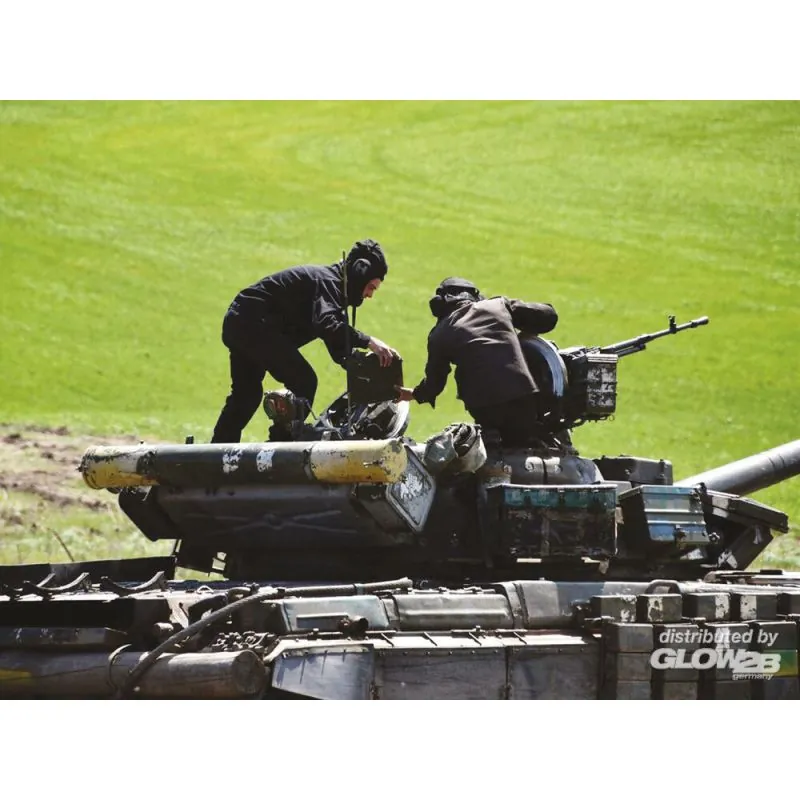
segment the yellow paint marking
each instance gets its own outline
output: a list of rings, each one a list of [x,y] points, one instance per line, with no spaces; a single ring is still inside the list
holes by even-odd
[[[19,670],[8,670],[0,669],[0,682],[21,681],[27,681],[32,680],[33,676],[30,672]]]

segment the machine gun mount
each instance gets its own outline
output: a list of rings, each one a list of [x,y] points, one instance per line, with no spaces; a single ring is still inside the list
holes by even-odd
[[[669,327],[663,330],[645,334],[613,344],[601,346],[575,346],[560,350],[552,341],[535,336],[520,335],[520,340],[529,368],[541,391],[542,419],[542,437],[544,441],[553,435],[562,437],[566,431],[590,421],[597,421],[609,418],[616,411],[617,383],[617,365],[620,358],[642,351],[651,342],[657,339],[708,324],[709,318],[705,316],[680,325],[675,324],[675,316],[669,316]]]

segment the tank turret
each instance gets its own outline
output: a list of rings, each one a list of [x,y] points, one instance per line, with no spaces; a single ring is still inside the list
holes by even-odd
[[[399,572],[414,579],[454,583],[472,580],[609,577],[648,579],[670,572],[674,578],[691,578],[725,566],[745,568],[788,523],[784,514],[740,495],[786,479],[800,472],[800,449],[797,442],[674,484],[669,460],[626,456],[590,459],[580,455],[571,444],[570,430],[578,425],[607,418],[616,407],[617,359],[643,350],[649,342],[709,323],[706,317],[659,331],[607,346],[560,349],[537,337],[523,338],[523,349],[546,394],[538,438],[511,448],[473,424],[457,423],[421,443],[399,433],[407,428],[409,405],[390,398],[391,386],[369,388],[376,374],[368,357],[352,364],[348,383],[374,402],[355,406],[344,394],[312,425],[294,429],[303,441],[218,445],[194,444],[89,449],[79,467],[88,485],[118,491],[120,506],[149,539],[176,541],[177,565],[203,571],[219,570],[229,580],[389,580]],[[275,420],[275,396],[264,407]],[[291,410],[293,400],[284,394],[277,400]]]

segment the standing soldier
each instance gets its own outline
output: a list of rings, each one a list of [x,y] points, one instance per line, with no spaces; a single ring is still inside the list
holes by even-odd
[[[343,262],[325,266],[295,266],[270,275],[239,292],[231,304],[223,320],[222,341],[230,352],[231,389],[214,429],[212,443],[236,443],[262,401],[264,376],[268,373],[295,395],[306,417],[312,408],[317,388],[317,377],[312,367],[299,351],[301,347],[318,338],[324,342],[333,361],[344,366],[350,347],[369,349],[377,355],[382,366],[390,365],[397,352],[383,342],[350,326],[347,320],[347,305],[356,308],[366,299],[371,299],[387,275],[388,266],[381,246],[370,238],[355,243]]]

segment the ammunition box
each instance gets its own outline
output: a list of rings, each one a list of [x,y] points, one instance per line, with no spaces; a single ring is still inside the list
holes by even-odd
[[[505,554],[520,558],[541,558],[551,556],[574,556],[609,557],[616,553],[616,487],[612,484],[530,486],[532,485],[498,484],[487,488],[487,519],[498,526],[500,550]]]
[[[347,362],[347,386],[348,396],[353,404],[367,404],[393,400],[397,395],[396,386],[403,386],[402,358],[396,356],[388,366],[382,367],[378,358],[374,353],[366,354],[355,352]]]
[[[614,354],[586,351],[582,351],[575,353],[563,353],[570,387],[570,407],[568,412],[572,417],[593,420],[605,419],[616,411],[617,370],[618,356]]]

